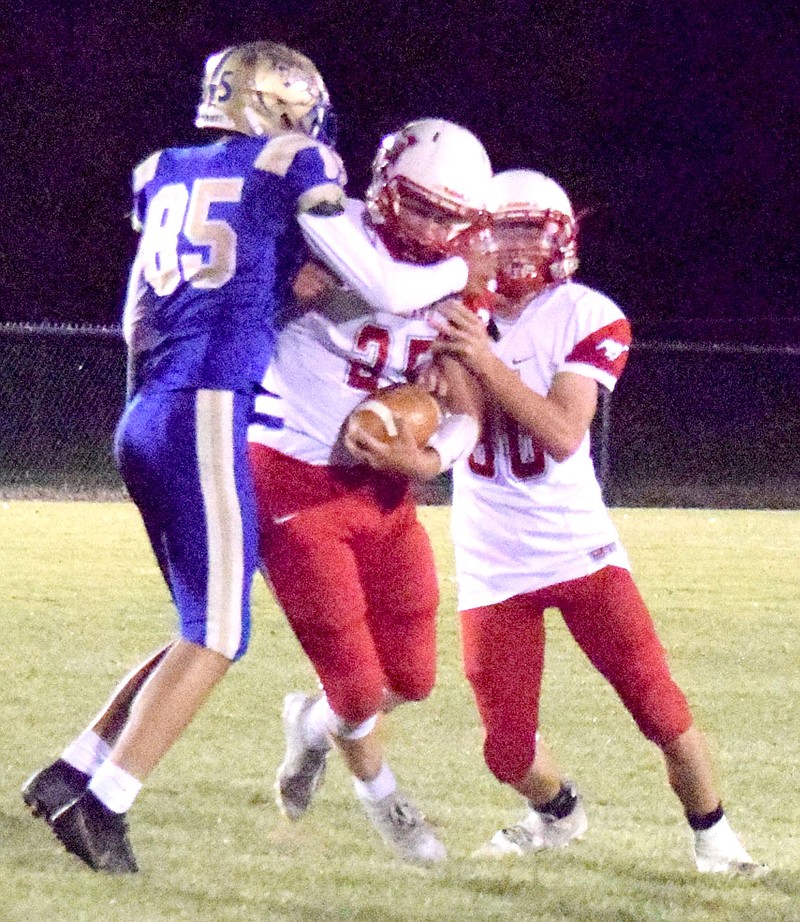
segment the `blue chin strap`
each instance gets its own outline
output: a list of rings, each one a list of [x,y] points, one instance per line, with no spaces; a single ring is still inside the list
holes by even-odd
[[[312,137],[330,147],[335,147],[338,135],[338,120],[332,108],[328,106],[326,107],[320,107],[322,110],[321,116],[318,120],[316,130],[312,133]]]

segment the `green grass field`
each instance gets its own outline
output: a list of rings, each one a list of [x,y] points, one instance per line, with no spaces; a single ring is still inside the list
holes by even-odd
[[[279,711],[286,690],[313,687],[312,673],[262,583],[255,589],[252,649],[154,774],[131,812],[131,835],[142,873],[121,879],[94,874],[61,849],[43,823],[28,816],[18,792],[28,774],[53,758],[98,709],[124,671],[170,636],[173,614],[134,509],[129,504],[0,502],[0,627],[3,633],[0,712],[0,921],[153,922],[237,920],[303,922],[443,922],[451,920],[529,920],[607,922],[798,922],[800,918],[800,657],[798,653],[800,512],[617,509],[614,514],[669,653],[675,675],[687,692],[717,760],[729,816],[753,855],[774,869],[764,881],[712,879],[695,874],[681,812],[666,783],[658,752],[639,736],[628,716],[572,643],[555,612],[551,613],[542,724],[551,746],[584,793],[591,823],[586,839],[559,853],[540,854],[526,861],[481,862],[469,856],[495,829],[518,817],[519,800],[492,780],[481,759],[481,736],[468,687],[460,672],[447,507],[421,510],[437,550],[442,582],[440,680],[429,702],[396,711],[383,730],[395,773],[438,827],[451,855],[445,866],[429,871],[405,865],[391,857],[361,814],[340,760],[332,757],[326,783],[309,815],[294,826],[280,816],[272,801],[272,778],[283,753]]]

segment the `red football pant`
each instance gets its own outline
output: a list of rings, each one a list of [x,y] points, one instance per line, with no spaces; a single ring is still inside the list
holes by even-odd
[[[372,473],[355,473],[298,461],[261,445],[251,444],[251,457],[259,515],[261,555],[276,597],[319,678],[334,713],[355,725],[379,712],[385,688],[406,700],[421,700],[431,692],[435,680],[438,585],[432,549],[426,532],[417,519],[416,510],[407,482]]]
[[[574,639],[600,673],[609,681],[644,735],[662,748],[691,727],[692,719],[685,697],[671,677],[664,650],[658,638],[651,617],[629,572],[620,567],[607,567],[591,575],[482,607],[461,611],[463,661],[465,673],[473,689],[485,732],[484,755],[487,766],[502,783],[519,784],[533,764],[544,658],[545,636],[544,609],[558,607]]]

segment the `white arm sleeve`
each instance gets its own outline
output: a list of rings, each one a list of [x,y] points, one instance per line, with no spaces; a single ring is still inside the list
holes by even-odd
[[[319,216],[306,213],[299,216],[298,220],[306,242],[314,255],[318,258],[345,284],[376,310],[403,315],[425,307],[446,296],[461,291],[466,284],[468,271],[465,261],[460,257],[453,257],[431,266],[422,266],[393,260],[380,242],[373,243],[362,225],[363,203],[348,200],[346,213],[340,215]]]

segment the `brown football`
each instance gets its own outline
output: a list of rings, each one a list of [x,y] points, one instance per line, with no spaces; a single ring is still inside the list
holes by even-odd
[[[397,436],[396,419],[401,419],[411,432],[420,447],[424,446],[438,427],[441,420],[441,411],[437,400],[428,392],[415,384],[401,384],[381,388],[353,409],[350,419],[358,418],[359,423],[374,437],[382,441],[389,441]]]

